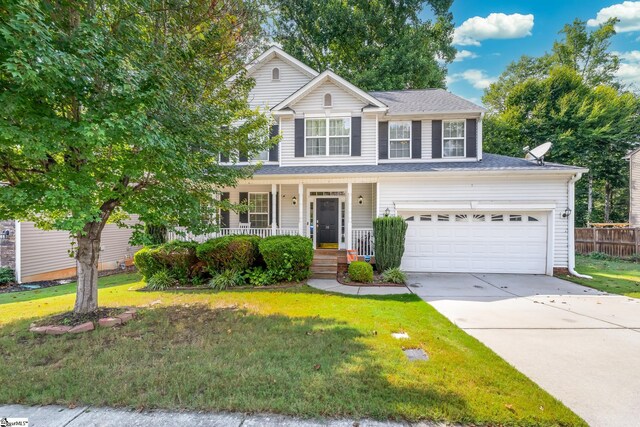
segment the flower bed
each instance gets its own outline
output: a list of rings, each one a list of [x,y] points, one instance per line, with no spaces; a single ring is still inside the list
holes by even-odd
[[[37,322],[32,323],[29,329],[32,332],[37,334],[56,335],[82,333],[91,331],[98,327],[112,327],[124,324],[136,317],[137,311],[135,308],[102,308],[92,313],[79,315],[72,312],[62,314],[43,319]]]

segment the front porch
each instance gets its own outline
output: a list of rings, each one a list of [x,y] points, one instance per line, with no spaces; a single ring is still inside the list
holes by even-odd
[[[367,257],[374,256],[372,220],[376,216],[377,202],[377,184],[373,182],[357,183],[346,182],[326,184],[317,183],[275,184],[246,183],[233,188],[223,190],[222,198],[236,204],[245,203],[250,208],[245,212],[223,211],[219,214],[221,229],[216,232],[202,235],[170,233],[168,238],[202,242],[212,238],[237,234],[250,234],[265,237],[276,235],[300,235],[311,238],[314,244],[314,249],[324,249],[355,250],[359,256]]]

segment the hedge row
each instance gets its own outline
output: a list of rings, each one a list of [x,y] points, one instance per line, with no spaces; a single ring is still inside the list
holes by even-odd
[[[247,283],[254,285],[270,284],[285,281],[299,281],[308,278],[313,257],[313,245],[311,239],[300,236],[275,236],[264,238],[252,235],[232,235],[213,239],[201,244],[175,241],[158,246],[143,248],[134,255],[134,263],[147,282],[155,283],[161,280],[151,280],[159,274],[158,279],[162,278],[162,283],[167,283],[167,277],[181,285],[199,285],[209,281],[214,287],[221,288]]]

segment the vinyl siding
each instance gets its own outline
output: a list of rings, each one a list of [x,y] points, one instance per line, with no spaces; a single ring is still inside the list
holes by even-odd
[[[354,228],[372,228],[373,208],[375,201],[374,202],[375,188],[375,184],[370,183],[352,184],[352,201],[353,205],[352,226]],[[358,198],[361,194],[363,197],[363,205],[358,204]]]
[[[273,107],[292,94],[311,80],[309,76],[290,64],[277,57],[274,57],[261,66],[249,76],[255,80],[255,84],[249,95],[249,102],[252,107]],[[272,81],[272,69],[276,67],[280,68],[280,81]]]
[[[326,81],[318,86],[291,105],[292,109],[301,117],[301,113],[324,113],[328,111],[331,113],[354,113],[359,114],[367,104],[361,99],[330,81]],[[324,96],[328,93],[332,94],[332,107],[324,109]]]
[[[559,215],[568,206],[567,183],[567,178],[537,176],[525,178],[511,177],[507,179],[503,177],[476,177],[449,179],[441,178],[413,178],[408,179],[394,178],[380,178],[380,199],[378,215],[383,215],[387,207],[393,215],[395,211],[394,202],[409,201],[487,201],[531,202],[535,201],[556,203],[554,245],[554,267],[568,267],[568,243],[567,239],[568,225],[568,220]]]
[[[265,193],[271,192],[271,185],[264,185],[240,185],[235,188],[223,189],[222,192],[229,192],[229,202],[233,204],[238,204],[240,201],[240,192],[256,192]],[[239,228],[239,213],[234,211],[230,211],[229,220],[229,228]],[[271,204],[268,209],[271,211]]]
[[[76,267],[76,260],[70,257],[68,252],[71,248],[72,239],[69,238],[69,233],[64,231],[46,231],[36,228],[32,222],[21,222],[20,265],[22,282],[29,281],[29,277],[37,275]],[[130,260],[139,247],[131,247],[128,242],[132,234],[132,229],[120,228],[114,224],[108,224],[103,231],[102,237],[99,269],[103,270],[116,268],[118,262]],[[131,225],[136,222],[132,220],[127,223]]]
[[[636,152],[631,155],[630,160],[630,204],[629,221],[631,227],[640,227],[640,153]]]

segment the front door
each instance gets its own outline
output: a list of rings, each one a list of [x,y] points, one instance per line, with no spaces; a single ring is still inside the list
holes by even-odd
[[[338,220],[338,198],[323,198],[316,201],[316,229],[317,231],[316,244],[318,248],[327,247],[338,247],[338,237],[339,233]]]

